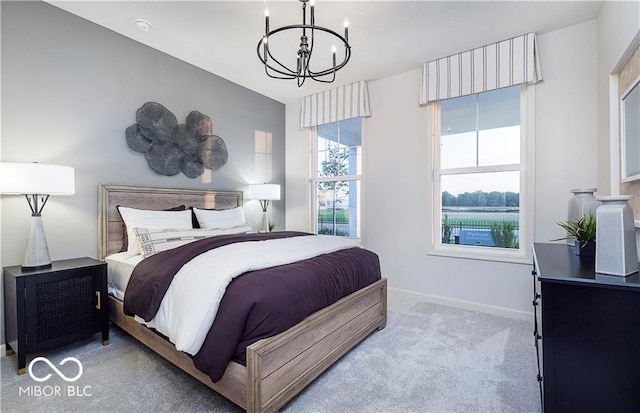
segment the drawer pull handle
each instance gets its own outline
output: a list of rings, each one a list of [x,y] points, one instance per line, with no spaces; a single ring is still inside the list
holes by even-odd
[[[101,309],[101,295],[100,291],[96,291],[97,300],[96,309],[99,310]]]

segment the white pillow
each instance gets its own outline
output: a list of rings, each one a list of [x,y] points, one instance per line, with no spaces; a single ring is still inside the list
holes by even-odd
[[[160,229],[132,228],[138,240],[140,248],[140,253],[146,258],[159,252],[168,250],[199,240],[214,236],[220,235],[237,234],[251,232],[253,227],[246,223],[242,225],[223,229],[192,229],[188,230],[174,229]]]
[[[238,207],[230,209],[220,210],[213,210],[201,209],[194,207],[193,210],[199,224],[200,228],[228,228],[246,224],[246,221],[243,208],[242,207]]]
[[[127,229],[128,241],[128,256],[138,255],[140,251],[140,247],[137,243],[137,238],[133,230],[135,228],[172,229],[192,229],[192,225],[191,211],[187,209],[183,211],[166,211],[144,210],[125,207],[118,207],[118,209]]]

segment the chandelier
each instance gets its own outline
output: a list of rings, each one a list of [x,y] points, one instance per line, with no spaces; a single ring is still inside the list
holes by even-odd
[[[296,78],[299,88],[309,78],[318,82],[329,83],[335,81],[335,73],[346,65],[351,56],[351,50],[348,40],[348,21],[345,19],[343,36],[330,29],[315,24],[314,7],[314,0],[299,0],[302,4],[302,24],[293,24],[270,30],[269,23],[269,11],[265,8],[265,34],[258,43],[257,52],[259,59],[264,64],[265,72],[270,78],[291,80]],[[337,48],[335,44],[331,48],[332,65],[314,72],[311,67],[311,60],[314,53],[314,42],[318,31],[324,32],[333,37],[334,41],[344,47],[344,60],[337,65]],[[285,64],[272,55],[270,48],[272,37],[277,38],[276,34],[287,31],[295,30],[301,31],[299,48],[296,55],[295,68],[292,63]],[[310,9],[309,23],[307,23],[307,3],[309,3]]]

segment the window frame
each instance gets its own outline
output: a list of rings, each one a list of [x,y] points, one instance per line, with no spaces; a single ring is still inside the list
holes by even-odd
[[[318,208],[317,185],[322,182],[343,181],[355,181],[359,182],[359,192],[358,196],[359,208],[358,227],[359,237],[346,236],[342,237],[354,240],[360,242],[363,237],[363,229],[364,201],[363,186],[365,142],[365,123],[363,118],[358,118],[360,122],[360,174],[334,177],[322,177],[318,175],[318,171],[319,167],[318,162],[318,125],[309,128],[309,136],[311,141],[310,148],[310,166],[311,166],[309,183],[310,197],[310,227],[312,233],[318,234]],[[330,123],[339,123],[340,121]]]
[[[430,214],[429,221],[431,229],[426,254],[450,257],[472,259],[530,264],[532,262],[531,245],[533,238],[533,232],[534,210],[533,206],[534,194],[534,182],[535,92],[535,85],[521,84],[520,89],[520,164],[467,167],[440,169],[440,144],[441,140],[440,127],[440,102],[431,102],[431,135],[432,145],[430,145],[432,166],[432,175],[429,181],[431,187],[429,191],[433,208]],[[519,248],[515,249],[452,244],[442,244],[441,239],[442,217],[442,200],[440,176],[467,173],[498,172],[503,171],[520,171]]]

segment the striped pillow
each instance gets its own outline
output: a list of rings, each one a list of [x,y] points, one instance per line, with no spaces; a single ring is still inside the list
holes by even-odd
[[[134,228],[133,231],[137,239],[140,246],[140,254],[145,258],[160,252],[172,249],[199,240],[219,235],[238,234],[252,232],[253,228],[250,224],[246,223],[245,224],[228,228],[206,229],[162,229]]]
[[[125,225],[125,229],[127,234],[127,251],[129,256],[137,255],[139,248],[137,241],[136,236],[133,232],[133,228],[178,228],[186,230],[193,228],[191,212],[183,208],[180,210],[170,209],[172,210],[145,210],[127,207],[119,206],[117,208]]]

